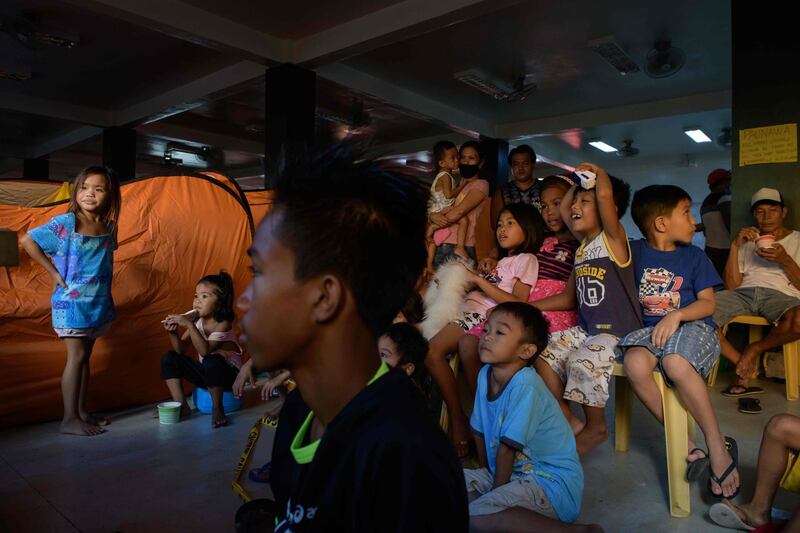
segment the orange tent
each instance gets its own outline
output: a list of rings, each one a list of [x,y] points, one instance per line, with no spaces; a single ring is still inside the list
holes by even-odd
[[[92,381],[89,393],[89,409],[100,410],[153,402],[168,395],[159,373],[161,355],[169,348],[169,342],[160,322],[167,313],[184,311],[190,307],[196,281],[204,275],[224,269],[232,275],[237,296],[243,290],[249,279],[246,251],[252,242],[253,219],[243,193],[235,182],[221,175],[209,173],[150,177],[123,184],[119,239],[112,289],[118,315],[108,334],[97,341],[91,362]],[[60,382],[66,356],[65,347],[52,330],[50,315],[50,297],[54,287],[46,272],[21,251],[19,267],[0,267],[0,363],[3,369],[0,379],[0,427],[59,418],[62,412]],[[0,204],[0,225],[22,234],[66,211],[66,201],[49,206],[27,207]]]

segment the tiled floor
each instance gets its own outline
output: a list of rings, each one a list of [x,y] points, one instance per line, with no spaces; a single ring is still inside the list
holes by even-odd
[[[163,426],[150,417],[150,407],[115,414],[108,433],[93,439],[59,435],[56,422],[7,430],[0,434],[0,531],[65,532],[69,531],[112,532],[232,531],[234,513],[241,502],[231,489],[232,476],[252,424],[264,409],[263,405],[256,405],[232,415],[233,426],[212,431],[209,416],[195,415],[175,426]],[[706,517],[710,499],[699,485],[692,488],[692,516],[681,520],[668,515],[662,430],[638,402],[634,403],[631,450],[623,455],[613,450],[613,438],[584,459],[586,486],[581,522],[598,522],[609,532],[689,532],[726,531],[713,525]],[[735,400],[712,394],[724,433],[734,436],[739,443],[743,478],[743,499],[752,489],[757,451],[764,425],[772,414],[784,412],[800,414],[800,402],[785,402],[782,384],[762,383],[768,392],[762,396],[763,415],[738,414]],[[255,466],[265,461],[270,452],[272,431],[265,427],[255,453]],[[796,497],[781,492],[776,506],[789,509],[800,502]],[[252,493],[268,495],[268,488],[247,486]],[[722,376],[716,390],[721,389],[727,377]]]

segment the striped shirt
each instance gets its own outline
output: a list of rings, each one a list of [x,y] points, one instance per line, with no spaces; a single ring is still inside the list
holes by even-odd
[[[555,236],[550,236],[545,238],[539,251],[536,255],[539,262],[539,279],[546,279],[566,282],[569,278],[574,266],[575,256],[576,251],[579,245],[577,241],[573,240],[565,242],[559,242]]]

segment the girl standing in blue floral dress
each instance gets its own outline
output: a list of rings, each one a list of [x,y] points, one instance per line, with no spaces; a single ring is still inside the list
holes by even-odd
[[[117,246],[117,231],[121,200],[119,182],[113,170],[103,167],[88,167],[76,177],[67,212],[54,218],[45,225],[32,229],[20,241],[25,251],[50,274],[56,286],[51,300],[53,328],[58,336],[66,342],[67,360],[61,383],[64,411],[60,432],[88,436],[104,433],[108,420],[88,413],[85,408],[89,378],[89,360],[96,339],[106,333],[115,316],[114,304],[111,293],[113,266],[113,253]]]

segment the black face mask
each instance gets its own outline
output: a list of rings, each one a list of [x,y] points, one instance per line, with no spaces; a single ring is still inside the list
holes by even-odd
[[[477,175],[479,171],[479,165],[458,164],[461,176],[466,179],[470,179]]]

